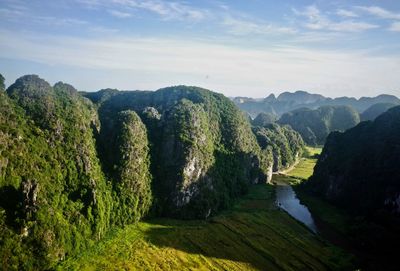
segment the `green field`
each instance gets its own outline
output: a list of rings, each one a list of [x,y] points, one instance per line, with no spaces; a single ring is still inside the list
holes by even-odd
[[[167,219],[153,219],[141,222],[113,232],[93,249],[82,254],[76,258],[70,258],[59,265],[58,270],[352,270],[353,257],[319,237],[310,232],[307,228],[292,218],[286,213],[275,207],[274,186],[263,184],[252,187],[247,195],[240,199],[233,208],[207,221],[187,221]],[[303,160],[293,172],[297,176],[305,176],[315,161]]]
[[[292,185],[296,185],[307,179],[312,175],[314,167],[317,161],[317,157],[321,152],[323,148],[317,147],[311,147],[307,146],[306,149],[307,157],[301,158],[298,164],[290,171],[275,177],[275,178],[288,183]]]

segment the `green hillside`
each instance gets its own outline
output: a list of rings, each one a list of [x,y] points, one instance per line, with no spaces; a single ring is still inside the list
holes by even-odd
[[[149,219],[113,232],[94,249],[86,252],[78,257],[69,259],[58,266],[58,270],[200,270],[354,270],[353,263],[354,257],[315,235],[303,225],[275,206],[274,186],[266,184],[261,184],[251,187],[247,195],[239,199],[231,209],[206,221],[188,221],[165,219]],[[289,173],[289,178],[295,178],[299,175],[306,177],[312,174],[312,169],[315,164],[315,159],[303,159],[297,168]]]

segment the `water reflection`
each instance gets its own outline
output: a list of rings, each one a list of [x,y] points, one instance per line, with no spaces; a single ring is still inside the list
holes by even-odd
[[[297,220],[305,224],[309,229],[315,233],[317,233],[317,229],[311,214],[306,206],[302,205],[296,195],[296,194],[291,186],[285,183],[278,182],[276,186],[276,202],[279,207],[283,209],[287,212],[293,217]]]

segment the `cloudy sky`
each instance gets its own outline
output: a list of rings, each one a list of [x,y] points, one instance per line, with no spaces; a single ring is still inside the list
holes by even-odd
[[[140,89],[153,90],[167,86],[184,84],[200,86],[232,96],[264,97],[271,93],[279,93],[284,91],[305,90],[330,96],[373,96],[384,92],[400,96],[400,0],[355,0],[317,1],[297,0],[282,1],[270,0],[191,1],[137,0],[0,0],[0,71],[6,78],[6,84],[10,85],[20,76],[26,74],[37,74],[51,83],[61,80],[72,84],[80,90],[91,91],[109,87],[129,90]]]

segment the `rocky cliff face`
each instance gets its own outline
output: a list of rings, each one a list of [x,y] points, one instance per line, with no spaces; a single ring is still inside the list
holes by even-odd
[[[77,94],[75,90],[71,93],[70,85],[59,83],[53,87],[36,76],[25,76],[19,79],[4,92],[0,93],[0,162],[0,186],[1,240],[5,240],[0,249],[2,265],[5,269],[40,269],[46,266],[50,266],[67,255],[78,251],[89,244],[90,240],[102,238],[109,226],[109,215],[111,211],[111,195],[109,187],[102,172],[97,154],[93,131],[97,125],[96,113],[92,104]],[[18,257],[9,257],[9,255],[18,255]]]
[[[353,210],[362,214],[371,214],[380,210],[393,213],[399,215],[399,206],[400,184],[399,180],[400,172],[397,162],[400,155],[400,107],[394,107],[371,122],[363,122],[354,128],[342,133],[335,132],[330,135],[316,166],[314,173],[307,185],[310,189],[344,208]]]
[[[109,176],[112,180],[114,196],[114,207],[111,216],[112,222],[118,225],[122,225],[138,221],[142,216],[146,214],[150,207],[152,202],[150,162],[150,155],[147,130],[140,118],[134,111],[126,110],[118,113],[114,121],[113,131],[112,136],[107,138],[101,137],[100,143],[107,149],[108,157],[106,164],[110,165],[109,172]]]
[[[165,200],[165,211],[169,213],[176,213],[178,209],[186,206],[197,196],[201,193],[201,186],[208,186],[211,190],[213,189],[209,171],[215,160],[213,153],[214,149],[213,139],[211,134],[207,116],[202,106],[194,103],[188,100],[181,100],[178,104],[174,106],[164,114],[161,126],[162,139],[159,152],[160,156],[160,170],[159,174],[163,179],[160,183],[164,189],[159,189],[161,197]],[[204,213],[198,215],[204,217]]]
[[[37,76],[29,75],[20,78],[5,91],[0,91],[0,265],[7,270],[50,269],[67,256],[75,255],[99,240],[113,227],[135,222],[147,214],[189,218],[206,218],[218,211],[231,206],[236,198],[245,193],[250,185],[270,180],[272,172],[272,150],[266,147],[260,148],[251,129],[250,122],[232,102],[222,95],[201,88],[180,86],[161,89],[156,92],[104,90],[94,93],[80,93],[70,85],[60,82],[53,86]],[[288,151],[286,144],[280,153]],[[292,138],[282,130],[287,139]],[[282,161],[283,166],[291,161]]]
[[[281,126],[277,124],[269,124],[264,126],[254,126],[253,131],[256,136],[258,142],[262,149],[267,152],[271,152],[272,162],[270,172],[272,175],[272,172],[277,172],[288,168],[296,163],[301,156],[303,152],[305,146],[300,134],[295,131],[289,126]]]
[[[245,192],[250,184],[264,181],[268,172],[269,162],[264,156],[253,135],[248,121],[230,100],[221,95],[200,88],[179,86],[159,90],[155,92],[121,92],[110,95],[105,99],[91,93],[88,97],[96,97],[94,101],[98,100],[100,117],[104,134],[112,133],[115,113],[128,109],[138,112],[147,128],[150,142],[151,164],[151,170],[154,177],[153,183],[154,199],[153,210],[156,214],[189,218],[203,218],[217,211],[230,205],[235,198]]]

